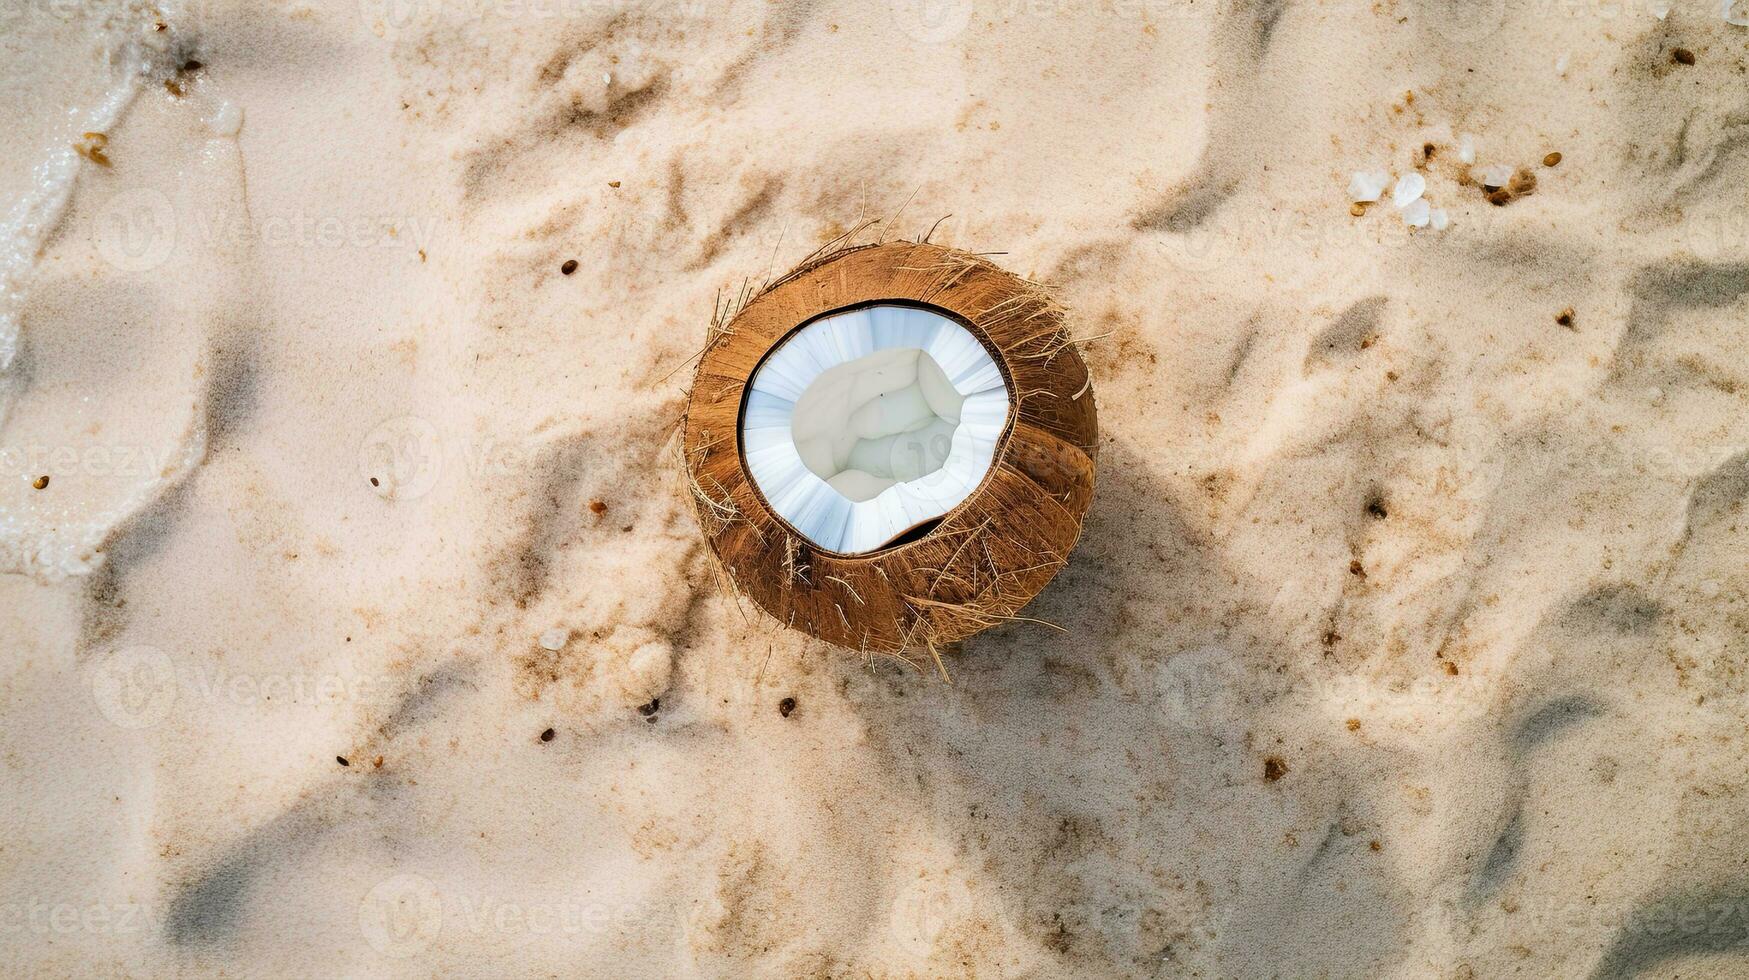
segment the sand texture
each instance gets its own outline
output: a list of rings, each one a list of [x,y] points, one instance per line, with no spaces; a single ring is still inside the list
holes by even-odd
[[[1738,977],[1749,970],[1749,44],[1741,3],[1151,0],[338,0],[334,4],[7,0],[0,21],[0,873],[0,975],[26,977]],[[861,658],[788,631],[725,590],[685,495],[678,425],[714,310],[847,233],[859,241],[931,238],[1049,286],[1088,364],[1099,411],[1098,484],[1071,564],[1022,614],[949,654],[950,684],[890,657]],[[1418,175],[1449,228],[1409,228],[1391,200],[1351,207],[1352,174]]]

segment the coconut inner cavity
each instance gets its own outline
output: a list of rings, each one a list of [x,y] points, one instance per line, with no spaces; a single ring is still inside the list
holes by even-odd
[[[829,369],[816,378],[797,401],[791,436],[806,467],[850,501],[869,501],[896,483],[911,481],[939,470],[948,458],[964,400],[929,353],[915,347],[879,351]]]
[[[830,314],[804,326],[772,349],[750,380],[743,408],[741,442],[748,473],[774,512],[813,544],[842,554],[876,551],[916,528],[942,517],[976,491],[990,469],[1009,414],[1009,394],[1001,371],[979,339],[958,321],[932,309],[894,304],[872,306]]]

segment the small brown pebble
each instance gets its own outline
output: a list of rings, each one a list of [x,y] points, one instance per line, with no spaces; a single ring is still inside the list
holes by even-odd
[[[1366,207],[1364,203],[1356,202],[1351,204],[1349,211],[1351,215],[1357,217],[1364,216],[1366,212]]]
[[[336,756],[336,761],[340,766],[349,767],[350,763],[344,756]]]
[[[1382,843],[1378,840],[1374,839],[1369,842],[1369,848],[1374,852],[1382,850]]]
[[[1382,501],[1375,499],[1369,501],[1366,507],[1367,513],[1371,516],[1378,519],[1383,519],[1387,517],[1388,513]]]
[[[204,67],[203,63],[197,60],[190,59],[183,64],[181,70],[184,72],[192,72],[197,71]]]
[[[1677,63],[1684,65],[1694,65],[1696,62],[1696,57],[1692,50],[1682,47],[1678,47],[1672,51],[1672,59]]]
[[[1349,731],[1358,731],[1361,727],[1361,721],[1357,718],[1349,718],[1346,722],[1346,726]]]
[[[369,481],[372,486],[376,487],[380,486],[379,479],[375,477],[371,477]]]
[[[380,755],[373,758],[373,768],[378,769],[382,768],[384,761],[384,757]]]
[[[100,132],[87,132],[82,134],[80,141],[74,144],[75,151],[82,157],[101,166],[108,167],[112,166],[112,162],[106,154],[107,140],[107,135]]]
[[[608,506],[605,502],[598,499],[590,500],[589,508],[593,513],[598,515],[603,514],[608,510]]]
[[[42,475],[35,479],[32,484],[35,490],[41,490],[46,489],[50,482],[50,477],[47,475]]]
[[[647,718],[655,715],[660,708],[660,702],[659,698],[654,698],[650,701],[636,708],[639,714]]]
[[[1567,307],[1560,312],[1556,318],[1556,322],[1563,327],[1574,328],[1576,321],[1576,315],[1575,310],[1571,307]]]
[[[184,91],[180,84],[174,79],[166,79],[163,84],[167,92],[176,98],[180,98],[184,95]]]
[[[541,732],[539,737],[541,742],[551,742],[555,736],[555,730],[551,728],[548,728]]]
[[[1561,152],[1551,152],[1544,156],[1542,163],[1546,167],[1553,168],[1561,162],[1563,158]]]
[[[1278,757],[1267,757],[1264,763],[1264,776],[1267,781],[1273,782],[1282,778],[1289,771],[1286,763]]]
[[[781,716],[787,718],[792,713],[796,706],[796,700],[792,697],[785,697],[778,703],[778,710]]]
[[[1452,676],[1457,676],[1460,670],[1454,661],[1445,661],[1443,666],[1446,673]]]
[[[614,181],[608,181],[608,187],[617,189],[621,186],[621,182],[616,180]]]
[[[1366,577],[1366,573],[1362,563],[1359,559],[1352,559],[1349,565],[1349,572],[1354,575],[1364,579]]]
[[[561,266],[561,274],[568,276],[574,273],[578,266],[578,262],[574,259],[568,259]]]
[[[1511,192],[1503,188],[1499,188],[1489,192],[1486,196],[1488,202],[1496,206],[1504,206],[1512,200],[1512,196]]]
[[[1341,635],[1334,631],[1327,631],[1321,638],[1322,644],[1327,647],[1333,646],[1341,640]]]
[[[1424,158],[1430,160],[1435,156],[1437,147],[1432,143],[1424,143],[1422,150]]]

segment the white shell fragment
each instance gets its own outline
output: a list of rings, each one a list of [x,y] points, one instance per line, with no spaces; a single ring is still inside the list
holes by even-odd
[[[1392,203],[1399,208],[1406,208],[1422,197],[1426,187],[1425,177],[1416,172],[1410,172],[1398,178],[1392,192]]]
[[[1449,225],[1449,217],[1446,211],[1442,208],[1434,208],[1430,210],[1429,219],[1429,224],[1433,231],[1444,231]]]
[[[1749,0],[1722,0],[1721,11],[1724,20],[1729,24],[1737,26],[1749,26]]]
[[[1381,168],[1370,171],[1357,171],[1353,173],[1348,189],[1351,201],[1358,203],[1369,203],[1378,201],[1390,181],[1390,174]]]
[[[538,639],[540,647],[549,651],[559,651],[565,646],[569,639],[569,631],[563,628],[555,627],[543,632]]]
[[[1494,164],[1482,169],[1481,174],[1481,182],[1486,187],[1493,188],[1504,187],[1510,184],[1514,171],[1512,166],[1505,164]]]
[[[1406,225],[1417,228],[1424,227],[1430,222],[1430,204],[1424,199],[1417,198],[1402,210],[1402,216]]]
[[[1666,0],[1652,0],[1648,5],[1649,10],[1658,20],[1662,21],[1666,19],[1671,9],[1671,4]]]
[[[243,121],[243,111],[241,107],[232,102],[225,102],[219,108],[213,117],[209,125],[212,132],[216,135],[223,137],[235,136],[240,131]]]
[[[970,496],[983,481],[1008,418],[1009,396],[1001,371],[982,344],[964,326],[935,312],[907,306],[881,305],[835,314],[815,321],[781,343],[754,372],[742,416],[742,443],[749,476],[775,512],[816,546],[847,555],[877,550],[916,525],[943,516]]]
[[[1468,164],[1474,164],[1476,157],[1476,150],[1474,137],[1469,134],[1462,134],[1459,139],[1458,146],[1458,156],[1461,163]]]

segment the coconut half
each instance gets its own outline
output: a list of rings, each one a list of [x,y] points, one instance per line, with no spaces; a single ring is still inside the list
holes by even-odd
[[[1092,495],[1098,427],[1088,371],[1063,327],[1064,312],[1041,288],[967,252],[901,241],[846,249],[808,261],[760,292],[715,331],[701,356],[688,404],[682,443],[696,515],[733,588],[785,624],[849,649],[894,653],[955,642],[1016,615],[1066,563]]]

